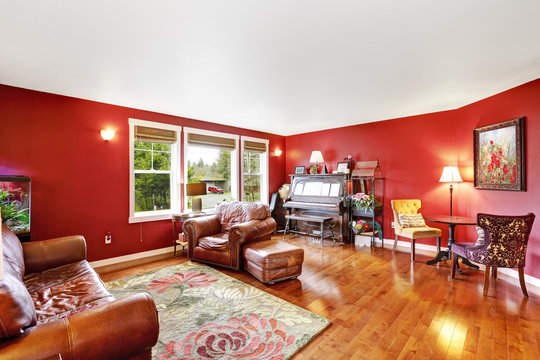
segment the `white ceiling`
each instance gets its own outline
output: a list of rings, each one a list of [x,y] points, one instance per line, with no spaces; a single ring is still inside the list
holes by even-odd
[[[406,0],[326,0],[201,0],[197,1],[173,0],[78,0],[0,0],[0,83],[147,110],[286,135],[456,108],[540,77],[540,0]]]

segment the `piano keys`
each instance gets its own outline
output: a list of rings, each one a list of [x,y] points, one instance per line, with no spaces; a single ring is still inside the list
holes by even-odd
[[[322,174],[312,175],[302,174],[300,175],[291,175],[291,188],[290,199],[283,204],[284,208],[290,209],[291,213],[301,216],[330,216],[333,218],[331,222],[336,240],[344,242],[349,242],[349,232],[348,228],[349,218],[349,211],[344,205],[348,194],[347,190],[347,186],[349,175],[345,174]],[[300,222],[297,222],[297,229],[299,232],[312,234],[313,236],[320,237],[320,229],[312,224]]]

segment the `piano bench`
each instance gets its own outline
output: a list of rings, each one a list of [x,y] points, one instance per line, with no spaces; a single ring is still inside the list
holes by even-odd
[[[301,274],[304,255],[304,249],[279,240],[266,240],[247,243],[243,248],[243,257],[244,269],[260,281],[271,285],[279,281],[296,278]]]
[[[304,234],[297,231],[290,230],[290,221],[293,220],[307,222],[314,222],[320,224],[320,236],[321,246],[323,245],[323,241],[325,237],[324,234],[324,223],[329,223],[330,224],[333,219],[332,217],[328,216],[304,215],[300,215],[293,214],[289,215],[284,215],[287,221],[283,236],[283,240],[284,239],[288,229],[292,233],[297,233]],[[330,225],[331,235],[332,240],[335,242],[335,239],[333,229],[334,225]]]

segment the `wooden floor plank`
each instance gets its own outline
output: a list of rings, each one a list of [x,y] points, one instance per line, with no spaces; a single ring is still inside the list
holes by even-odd
[[[299,236],[287,236],[286,241],[305,249],[305,257],[302,274],[299,279],[266,286],[244,271],[237,272],[214,267],[226,274],[331,320],[332,324],[297,354],[295,359],[540,359],[540,289],[528,284],[529,299],[523,297],[517,280],[500,273],[495,283],[491,282],[488,297],[482,297],[483,272],[467,269],[452,280],[448,262],[430,266],[423,261],[431,255],[418,251],[418,261],[411,264],[410,253],[397,251],[394,255],[390,249],[362,247],[325,241],[323,247],[311,238]],[[166,267],[188,261],[183,253],[176,257],[161,258],[151,262],[142,262],[96,269],[104,282]]]

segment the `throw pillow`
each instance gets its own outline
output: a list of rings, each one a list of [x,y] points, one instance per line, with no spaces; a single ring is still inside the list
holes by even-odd
[[[485,238],[484,229],[478,226],[476,226],[477,236],[478,236],[477,239],[475,246],[483,245]]]
[[[2,325],[0,328],[0,339],[19,336],[25,331],[23,330],[36,324],[36,313],[33,301],[28,291],[22,282],[10,273],[5,273],[1,281],[0,279],[0,317]]]
[[[398,218],[400,223],[403,228],[416,227],[422,227],[426,226],[425,222],[421,214],[422,213],[420,213],[413,215],[408,215],[400,213],[398,213]]]

